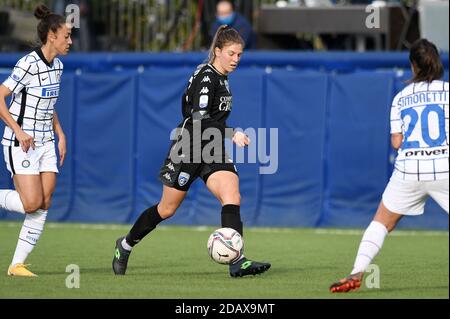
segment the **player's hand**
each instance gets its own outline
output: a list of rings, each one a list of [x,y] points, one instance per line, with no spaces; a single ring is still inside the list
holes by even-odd
[[[30,147],[34,150],[35,149],[34,138],[31,136],[27,134],[22,130],[20,129],[16,134],[16,138],[19,142],[21,147],[24,152],[27,153]]]
[[[234,134],[234,135],[232,139],[233,142],[237,145],[241,147],[243,147],[250,144],[251,141],[250,140],[247,135],[242,132],[238,131]]]
[[[58,136],[59,142],[58,141],[58,146],[60,161],[60,167],[62,167],[66,156],[66,149],[67,151],[66,144],[66,139],[64,135],[60,136]]]

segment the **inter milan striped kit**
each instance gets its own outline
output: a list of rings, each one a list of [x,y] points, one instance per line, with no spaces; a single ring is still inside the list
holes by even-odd
[[[5,127],[2,143],[4,147],[4,156],[7,167],[11,174],[37,175],[43,172],[58,172],[54,141],[54,135],[53,120],[55,105],[59,96],[61,77],[63,70],[63,63],[56,57],[52,63],[48,62],[39,48],[17,61],[12,73],[3,83],[13,94],[9,110],[12,117],[25,133],[33,137],[36,149],[29,148],[28,152],[23,152],[13,130],[9,127]]]
[[[395,162],[395,168],[391,178],[383,194],[383,204],[392,212],[405,215],[421,215],[424,211],[425,203],[428,197],[432,197],[448,214],[449,210],[449,82],[435,80],[429,83],[425,82],[412,83],[405,88],[395,96],[391,110],[391,134],[403,134],[402,144]]]

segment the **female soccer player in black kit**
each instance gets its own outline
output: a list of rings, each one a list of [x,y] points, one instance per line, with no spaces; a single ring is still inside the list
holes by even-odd
[[[112,265],[115,275],[125,275],[129,256],[133,247],[157,226],[160,222],[173,216],[185,197],[190,186],[197,177],[201,177],[210,191],[215,195],[222,205],[221,220],[222,227],[233,228],[243,235],[243,226],[240,215],[240,204],[239,179],[234,165],[225,152],[224,139],[227,133],[238,146],[243,147],[249,144],[250,140],[244,133],[227,128],[226,121],[232,109],[232,96],[229,88],[227,75],[236,69],[243,53],[244,43],[237,31],[224,25],[220,27],[217,31],[210,50],[208,63],[199,66],[191,78],[182,98],[182,113],[184,118],[178,128],[178,138],[172,145],[167,158],[160,171],[160,179],[163,184],[163,193],[159,203],[149,208],[142,213],[126,236],[117,239]],[[243,256],[237,261],[229,266],[231,277],[239,277],[262,273],[270,268],[271,264],[257,262],[249,260]],[[205,136],[209,138],[204,140]]]

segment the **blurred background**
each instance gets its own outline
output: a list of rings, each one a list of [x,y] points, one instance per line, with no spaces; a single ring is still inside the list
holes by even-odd
[[[80,28],[74,30],[73,52],[62,58],[65,68],[57,110],[69,142],[68,157],[59,177],[49,220],[106,223],[132,223],[144,208],[159,200],[162,188],[157,176],[169,146],[169,133],[181,120],[180,98],[190,75],[206,57],[214,27],[226,21],[245,36],[247,47],[239,69],[230,76],[233,99],[233,111],[228,124],[233,127],[278,129],[278,142],[275,148],[263,150],[276,155],[277,173],[270,175],[259,175],[259,167],[269,165],[265,162],[237,164],[241,184],[243,221],[247,226],[320,227],[366,227],[372,218],[391,173],[396,152],[390,148],[389,115],[392,99],[411,77],[407,48],[419,37],[427,37],[440,48],[448,82],[448,0],[365,1],[303,0],[296,1],[234,0],[234,14],[217,12],[216,1],[156,0],[77,0],[64,1],[0,0],[0,82],[6,79],[16,62],[38,44],[36,34],[37,20],[32,16],[35,5],[44,2],[57,13],[63,14],[68,4],[77,4],[81,10]],[[193,225],[218,225],[220,221],[220,205],[207,191],[202,182],[195,182],[176,216],[166,223]],[[400,228],[448,229],[448,216],[434,201],[430,201],[423,216],[403,219]],[[0,167],[0,188],[14,187],[3,163]],[[0,220],[20,218],[0,210]]]
[[[254,32],[254,44],[251,49],[274,50],[354,50],[360,51],[383,50],[405,50],[411,42],[421,36],[426,37],[433,41],[443,50],[448,51],[448,0],[299,0],[278,1],[274,0],[235,0],[235,12],[248,21]],[[55,13],[64,14],[67,5],[76,3],[81,9],[81,28],[75,32],[74,50],[87,52],[94,51],[186,51],[207,49],[211,40],[210,29],[216,18],[216,0],[189,1],[185,0],[52,0],[45,1],[29,0],[0,0],[0,51],[7,52],[26,51],[35,40],[35,28],[36,22],[33,16],[33,10],[38,3],[46,3]],[[371,12],[366,10],[367,5],[371,5],[379,10],[380,28],[367,28],[363,22]]]

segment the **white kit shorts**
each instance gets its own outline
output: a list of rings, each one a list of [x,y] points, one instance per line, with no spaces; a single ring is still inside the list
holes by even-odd
[[[382,199],[383,203],[388,210],[394,213],[405,215],[419,215],[423,214],[426,200],[430,196],[449,214],[449,180],[447,179],[432,181],[405,181],[393,175],[390,180],[383,194]]]
[[[55,143],[47,143],[41,146],[36,146],[34,151],[31,146],[26,154],[21,147],[9,146],[4,146],[4,158],[8,169],[11,173],[11,176],[18,174],[19,175],[38,175],[43,172],[52,172],[59,173],[57,166],[57,158],[55,150]]]

